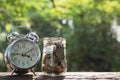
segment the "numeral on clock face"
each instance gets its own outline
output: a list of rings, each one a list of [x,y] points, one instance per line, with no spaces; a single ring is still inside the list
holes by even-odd
[[[22,64],[23,67],[25,65],[25,61],[23,61]]]
[[[30,63],[28,60],[27,62],[28,66]]]
[[[18,61],[17,61],[19,65],[20,63],[19,59]]]
[[[25,48],[25,44],[22,44],[22,48]]]
[[[15,61],[17,61],[17,58],[14,58]]]

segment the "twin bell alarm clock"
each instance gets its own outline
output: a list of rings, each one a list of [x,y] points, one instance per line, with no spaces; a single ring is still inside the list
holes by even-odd
[[[4,58],[5,60],[5,64],[6,64],[8,69],[12,71],[11,74],[12,75],[14,73],[20,74],[24,74],[30,72],[30,71],[33,72],[34,76],[35,74],[35,73],[33,69],[35,65],[39,62],[41,55],[40,49],[37,43],[39,42],[39,38],[37,34],[35,32],[31,32],[24,36],[20,37],[20,35],[16,32],[11,32],[13,33],[9,33],[7,36],[7,39],[9,43],[9,44],[6,49],[5,52]]]

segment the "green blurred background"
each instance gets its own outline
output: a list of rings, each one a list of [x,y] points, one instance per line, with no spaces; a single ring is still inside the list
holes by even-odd
[[[40,38],[39,46],[40,46],[42,53],[43,39],[45,37],[62,37],[66,38],[67,42],[67,48],[66,46],[67,53],[68,71],[120,71],[120,38],[119,40],[120,32],[120,0],[0,0],[0,71],[8,71],[4,63],[3,55],[8,44],[6,40],[6,35],[11,31],[16,31],[20,33],[21,35],[25,35],[32,30],[33,31],[37,32]],[[35,70],[37,71],[41,71],[40,64],[41,66],[40,62],[36,67]]]

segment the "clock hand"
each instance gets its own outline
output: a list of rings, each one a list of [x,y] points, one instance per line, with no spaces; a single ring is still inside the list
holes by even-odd
[[[32,61],[32,57],[30,55],[26,54],[31,51],[33,48],[32,48],[27,51],[23,53],[22,54],[23,57],[25,57],[25,56],[29,58],[31,58],[31,62]]]
[[[21,53],[19,52],[13,52],[14,55],[21,55]]]
[[[27,51],[23,53],[26,54],[32,50],[34,48],[32,48]]]
[[[22,54],[23,57],[26,57],[30,58],[31,62],[32,61],[32,57],[31,56],[26,54]]]
[[[32,62],[32,57],[30,55],[26,55],[27,57],[31,59]]]
[[[11,52],[18,55],[19,54],[21,54],[21,52]]]

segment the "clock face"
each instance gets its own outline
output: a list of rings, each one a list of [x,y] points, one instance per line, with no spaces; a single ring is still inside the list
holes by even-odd
[[[36,43],[33,42],[27,39],[23,38],[23,39],[18,40],[11,45],[10,52],[10,57],[12,62],[16,67],[24,69],[27,69],[32,67],[39,61],[40,57],[40,52],[39,48]]]

